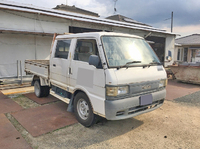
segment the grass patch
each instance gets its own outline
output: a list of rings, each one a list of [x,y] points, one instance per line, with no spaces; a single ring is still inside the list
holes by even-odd
[[[9,99],[10,98],[24,108],[24,109],[33,108],[40,106],[40,105],[33,101],[21,94],[16,94],[14,95],[9,95]]]

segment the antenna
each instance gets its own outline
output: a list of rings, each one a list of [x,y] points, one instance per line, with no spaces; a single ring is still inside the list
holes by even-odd
[[[116,6],[117,0],[113,0],[114,2],[114,15],[117,11]]]

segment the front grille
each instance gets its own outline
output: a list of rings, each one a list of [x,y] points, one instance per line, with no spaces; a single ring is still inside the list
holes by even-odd
[[[160,91],[164,89],[164,87],[160,88],[158,88],[154,90],[146,91],[138,93],[132,94],[128,97],[142,96],[140,95],[142,95],[154,93]]]
[[[155,92],[161,89],[160,87],[159,89],[159,82],[161,81],[157,80],[155,81],[150,81],[138,83],[130,84],[130,95],[135,95],[133,96],[138,95],[139,95],[147,93]]]

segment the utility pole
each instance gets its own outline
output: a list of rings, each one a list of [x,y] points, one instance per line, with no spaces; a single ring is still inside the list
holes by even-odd
[[[165,19],[164,21],[172,19],[171,20],[171,32],[173,32],[173,10],[171,13],[171,18]]]
[[[173,32],[173,12],[172,10],[171,17],[171,32]]]

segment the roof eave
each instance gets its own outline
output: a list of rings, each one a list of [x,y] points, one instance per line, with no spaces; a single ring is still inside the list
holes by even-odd
[[[190,44],[192,43],[188,44],[181,43],[180,45],[183,46],[200,46],[200,43]]]

